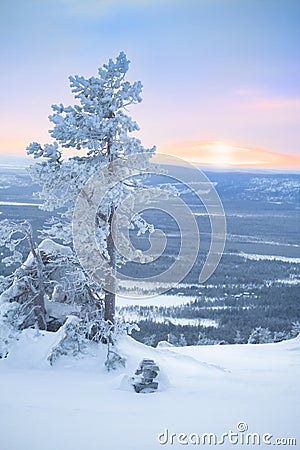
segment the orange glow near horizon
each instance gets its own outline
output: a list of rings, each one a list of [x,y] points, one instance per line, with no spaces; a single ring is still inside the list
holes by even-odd
[[[300,156],[295,154],[290,154],[275,152],[259,148],[249,147],[231,144],[221,140],[213,140],[197,141],[182,141],[163,147],[158,148],[158,153],[157,158],[161,159],[162,155],[165,154],[173,156],[201,166],[229,169],[234,168],[267,169],[300,170]],[[24,143],[22,143],[23,151],[17,151],[16,148],[20,148],[21,140],[16,139],[15,141],[5,142],[6,151],[0,148],[0,157],[18,157],[22,158],[26,157],[26,152]],[[77,152],[71,149],[64,149],[63,154],[67,157],[74,156]]]
[[[22,139],[1,139],[0,148],[0,157],[3,156],[11,156],[9,155],[23,157],[27,154],[26,153],[24,142]],[[16,149],[18,149],[25,149],[22,151]]]
[[[163,153],[169,154],[186,160],[199,165],[223,168],[235,168],[280,169],[287,169],[300,170],[300,156],[296,155],[274,152],[258,148],[245,147],[234,145],[218,140],[211,140],[207,141],[185,141],[176,143],[159,150]]]

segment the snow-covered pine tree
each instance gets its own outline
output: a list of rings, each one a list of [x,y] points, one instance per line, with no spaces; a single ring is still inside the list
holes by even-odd
[[[220,344],[220,341],[208,338],[204,331],[200,331],[198,335],[197,345],[216,345]]]
[[[154,347],[157,341],[157,339],[156,334],[152,334],[149,336],[145,336],[142,341],[145,345]]]
[[[187,342],[184,334],[182,333],[181,333],[178,340],[178,346],[182,347],[183,346],[187,346]]]
[[[276,344],[276,342],[280,342],[286,340],[290,338],[290,334],[285,331],[276,331],[278,332],[274,332],[274,335],[273,340]]]
[[[237,344],[239,344],[244,343],[244,339],[243,339],[240,331],[238,330],[237,329],[236,334],[234,339],[234,343]]]
[[[293,338],[298,336],[300,333],[300,322],[298,321],[296,321],[292,323],[291,335]]]
[[[172,345],[175,346],[179,345],[178,344],[178,340],[175,334],[171,332],[169,334],[168,332],[167,338],[167,342]]]
[[[254,329],[253,330],[250,335],[248,340],[248,344],[262,344],[269,343],[273,342],[273,338],[269,328],[258,327]]]
[[[115,61],[111,59],[99,69],[97,77],[70,76],[71,90],[77,102],[74,106],[52,105],[53,113],[49,118],[54,126],[50,133],[55,142],[42,146],[37,141],[29,145],[26,152],[41,160],[30,168],[30,175],[34,181],[42,186],[42,191],[38,196],[44,201],[43,209],[57,211],[57,216],[49,226],[47,233],[52,239],[60,239],[66,244],[72,241],[71,221],[77,197],[90,177],[103,166],[113,167],[113,162],[119,158],[126,159],[129,155],[144,154],[146,163],[155,151],[155,147],[146,150],[137,138],[128,136],[132,132],[137,131],[139,127],[126,112],[128,106],[141,102],[142,85],[140,81],[132,83],[124,80],[129,67],[129,61],[122,51]],[[127,195],[140,187],[135,180],[131,182],[119,182],[98,210],[97,217],[98,242],[101,253],[109,265],[110,270],[109,277],[114,279],[117,260],[117,256],[112,233],[112,221],[114,213],[120,203]],[[104,314],[105,320],[113,324],[115,313],[115,292],[106,290],[104,294],[105,309]],[[81,152],[82,156],[64,157],[63,152],[67,147]],[[135,225],[145,230],[145,221],[136,220]]]

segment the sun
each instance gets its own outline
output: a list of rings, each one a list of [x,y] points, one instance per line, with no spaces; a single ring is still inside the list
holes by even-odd
[[[219,141],[215,141],[211,143],[209,147],[210,147],[211,155],[209,163],[215,166],[220,167],[226,167],[230,166],[233,162],[233,149],[229,144]]]
[[[217,167],[229,167],[234,163],[233,158],[233,153],[234,147],[227,143],[222,141],[214,140],[216,141],[208,141],[191,147],[192,159],[196,162]]]

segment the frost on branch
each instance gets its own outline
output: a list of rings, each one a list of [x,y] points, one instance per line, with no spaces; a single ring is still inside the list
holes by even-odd
[[[11,303],[8,303],[0,303],[0,359],[6,357],[9,353],[11,344],[17,339],[19,333],[18,329],[19,321],[19,315],[20,305],[15,302]]]
[[[28,155],[33,155],[35,159],[36,158],[43,157],[49,160],[49,162],[59,162],[61,155],[60,151],[58,151],[58,145],[56,141],[52,144],[45,144],[43,149],[40,144],[36,142],[32,142],[27,148],[27,151]]]
[[[16,223],[7,219],[0,222],[0,247],[5,247],[12,253],[8,256],[3,258],[2,261],[6,266],[9,266],[22,263],[23,257],[21,252],[17,250],[17,248],[21,242],[29,238],[30,235],[32,235],[32,231],[30,226],[28,222]]]

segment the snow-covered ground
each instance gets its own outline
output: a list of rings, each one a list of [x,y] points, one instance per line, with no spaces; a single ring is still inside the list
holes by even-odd
[[[253,254],[243,253],[245,252],[241,252],[233,255],[236,255],[242,257],[242,258],[257,261],[263,260],[272,261],[278,261],[286,263],[296,264],[300,264],[300,258],[294,257],[288,257],[272,255]],[[232,253],[226,253],[232,255],[234,254]]]
[[[177,306],[188,303],[194,300],[194,297],[187,296],[181,295],[160,295],[145,297],[141,296],[135,298],[129,294],[128,297],[121,296],[117,295],[116,303],[119,307],[132,305],[139,306]]]
[[[291,448],[299,448],[300,438],[299,432],[300,414],[299,410],[300,338],[276,344],[254,345],[236,345],[150,348],[127,337],[120,340],[119,349],[127,358],[127,367],[116,372],[107,373],[103,368],[104,350],[95,344],[92,354],[76,361],[63,357],[52,367],[47,363],[47,355],[57,340],[57,333],[42,333],[38,338],[33,330],[27,330],[13,349],[9,357],[0,361],[0,450],[142,450],[164,448],[181,448],[190,447],[209,448],[215,446],[206,444],[194,444],[206,433],[215,433],[219,443],[223,440],[220,435],[232,431],[231,439],[238,439],[238,444],[234,445],[224,436],[225,443],[215,445],[226,450],[233,448],[270,448],[269,444],[253,445],[242,445],[242,439],[253,433],[259,433],[259,437],[272,445],[277,438],[296,438],[299,442]],[[160,391],[150,394],[137,394],[131,390],[128,381],[143,357],[153,358],[160,367]],[[178,443],[178,438],[185,442],[192,441],[186,445]],[[170,433],[177,434],[170,439]],[[181,432],[188,436],[178,436]]]
[[[16,202],[0,201],[0,206],[22,206],[20,207],[28,206],[32,206],[39,207],[40,205],[39,203],[35,203],[21,202]]]

